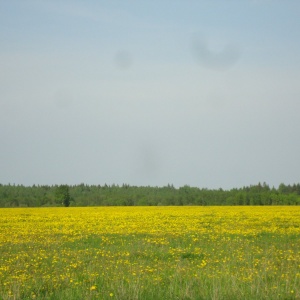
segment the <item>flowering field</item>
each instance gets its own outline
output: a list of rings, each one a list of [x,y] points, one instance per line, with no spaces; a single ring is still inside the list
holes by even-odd
[[[34,208],[0,209],[0,299],[193,299],[300,299],[300,207],[245,207],[100,207],[78,208]]]

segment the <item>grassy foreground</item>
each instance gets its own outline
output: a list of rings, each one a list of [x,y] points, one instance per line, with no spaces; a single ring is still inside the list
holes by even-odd
[[[0,209],[0,299],[154,299],[300,299],[300,207],[100,207],[78,208],[34,208]]]

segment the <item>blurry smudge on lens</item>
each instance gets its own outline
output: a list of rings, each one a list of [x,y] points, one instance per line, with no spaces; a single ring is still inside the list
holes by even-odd
[[[118,68],[122,70],[126,70],[130,68],[131,67],[133,62],[132,57],[132,55],[127,51],[121,50],[123,51],[118,51],[115,55],[114,60],[117,67]]]
[[[220,49],[216,51],[211,49],[205,39],[201,38],[196,38],[192,40],[192,53],[198,63],[202,65],[203,67],[216,70],[227,70],[237,63],[240,56],[240,52],[239,48],[232,44],[227,44]]]

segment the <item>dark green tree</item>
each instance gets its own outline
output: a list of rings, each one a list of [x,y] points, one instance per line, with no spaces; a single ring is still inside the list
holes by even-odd
[[[56,202],[59,203],[60,203],[66,207],[68,207],[70,204],[71,196],[70,198],[69,190],[69,186],[67,185],[61,185],[57,187],[56,192]]]

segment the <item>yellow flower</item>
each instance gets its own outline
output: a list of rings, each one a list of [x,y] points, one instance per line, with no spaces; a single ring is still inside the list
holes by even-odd
[[[93,291],[97,289],[97,286],[94,285],[90,287],[90,291]]]
[[[114,294],[112,293],[108,294],[111,296],[109,297],[113,297]]]

